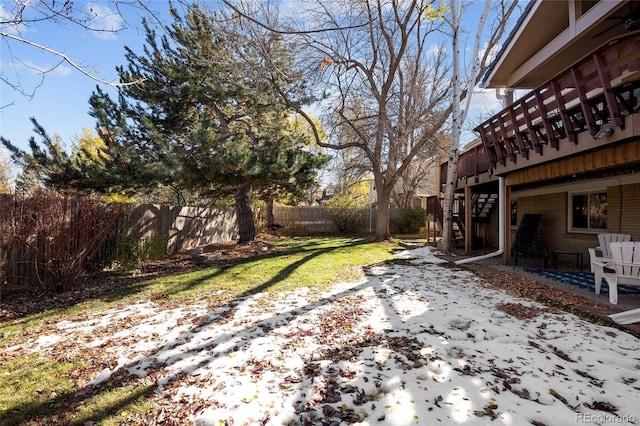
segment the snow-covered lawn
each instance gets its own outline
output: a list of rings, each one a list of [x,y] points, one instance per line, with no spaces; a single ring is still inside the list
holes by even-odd
[[[77,321],[59,322],[50,333],[7,350],[12,351],[99,353],[105,363],[82,386],[89,389],[115,377],[132,375],[155,385],[158,403],[174,404],[196,425],[289,424],[455,425],[501,425],[640,424],[640,340],[617,330],[587,322],[578,317],[483,287],[479,279],[470,272],[443,267],[426,247],[400,254],[412,259],[405,265],[369,268],[364,281],[335,285],[331,292],[318,297],[303,289],[292,293],[257,294],[213,310],[196,305],[170,309],[152,301],[117,308]]]

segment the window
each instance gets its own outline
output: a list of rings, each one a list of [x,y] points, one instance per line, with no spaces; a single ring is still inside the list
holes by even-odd
[[[589,192],[587,193],[576,193],[570,194],[569,201],[569,231],[583,232],[587,232],[591,231],[596,232],[607,229],[607,192]]]

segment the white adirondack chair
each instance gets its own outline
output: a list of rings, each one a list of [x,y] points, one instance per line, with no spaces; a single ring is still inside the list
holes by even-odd
[[[590,255],[591,265],[591,272],[595,272],[594,266],[594,262],[607,263],[611,262],[612,258],[609,245],[613,242],[625,242],[631,240],[631,235],[619,233],[602,233],[598,235],[599,246],[588,249]]]
[[[612,258],[612,262],[606,267],[610,267],[616,272],[612,273],[604,273],[603,275],[609,287],[609,301],[613,304],[617,304],[618,298],[617,284],[640,286],[640,242],[612,242],[610,246]]]
[[[592,248],[588,248],[590,256],[590,264],[591,272],[594,273],[595,287],[595,294],[600,294],[602,280],[605,267],[612,262],[610,244],[613,242],[625,242],[631,240],[631,235],[618,233],[603,233],[598,235],[599,246]]]

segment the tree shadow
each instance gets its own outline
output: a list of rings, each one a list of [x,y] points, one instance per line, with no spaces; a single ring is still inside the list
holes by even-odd
[[[96,386],[70,390],[56,393],[55,397],[37,401],[23,401],[7,409],[0,413],[0,418],[2,426],[16,426],[28,424],[33,421],[39,422],[48,419],[43,424],[85,425],[107,419],[115,415],[120,411],[132,406],[142,399],[150,397],[157,389],[156,384],[138,385],[129,377],[122,376]],[[124,393],[120,396],[116,397],[111,396],[107,407],[97,412],[81,415],[72,421],[70,415],[75,409],[87,405],[93,397],[101,393],[106,393],[122,387],[131,387],[131,391]]]
[[[295,250],[268,255],[274,257],[309,252],[304,257],[286,266],[270,279],[245,291],[196,324],[183,334],[149,351],[143,358],[127,364],[114,371],[109,379],[95,385],[88,385],[59,393],[53,398],[42,401],[23,401],[7,409],[5,413],[12,413],[14,420],[10,424],[24,424],[35,412],[39,416],[58,418],[68,414],[70,408],[82,406],[93,397],[114,388],[133,386],[134,390],[128,395],[117,399],[99,412],[77,421],[78,425],[90,421],[99,421],[109,418],[119,411],[135,403],[141,398],[151,396],[158,388],[157,383],[153,385],[140,384],[139,377],[126,374],[138,364],[146,364],[150,366],[143,376],[160,373],[175,364],[180,358],[165,360],[165,352],[176,348],[189,341],[200,331],[215,326],[228,318],[228,314],[235,306],[247,300],[250,296],[268,289],[285,279],[306,263],[322,255],[344,247],[344,243],[318,249],[322,244],[312,241],[307,244],[300,244]],[[251,330],[262,327],[269,328],[271,323],[284,321],[288,322],[302,314],[313,310],[335,299],[336,295],[310,304],[293,313],[283,313],[261,321],[250,328],[233,335],[223,335],[204,344],[189,350],[190,353],[204,351],[220,346],[225,346],[237,338],[251,340]],[[196,287],[203,282],[221,274],[231,268],[240,267],[244,262],[239,262],[221,266],[214,271],[173,290],[172,295]],[[128,286],[124,292],[119,292],[115,295],[105,294],[100,297],[104,300],[115,301],[142,290],[147,284],[143,281]],[[199,361],[199,365],[213,359],[238,349],[230,347],[213,356]],[[371,243],[370,239],[349,240],[349,246]],[[178,375],[168,379],[164,385],[179,379]],[[351,289],[339,294],[344,295],[350,294],[355,290]],[[193,365],[184,369],[185,374],[197,365]]]
[[[366,349],[372,347],[383,347],[393,352],[388,357],[391,362],[400,363],[403,371],[423,367],[435,361],[441,361],[440,355],[425,355],[421,351],[429,346],[446,346],[448,337],[444,331],[440,331],[428,326],[429,314],[418,315],[413,321],[425,323],[424,332],[429,338],[427,344],[416,337],[395,336],[396,331],[401,331],[405,322],[389,298],[379,297],[386,316],[392,328],[382,333],[365,334],[344,342],[338,339],[326,350],[307,361],[301,369],[304,377],[296,377],[297,373],[291,372],[290,379],[279,384],[281,391],[292,391],[297,395],[288,399],[297,401],[295,410],[298,417],[287,420],[299,424],[332,424],[361,422],[367,420],[362,414],[345,406],[342,395],[351,395],[353,405],[360,406],[378,401],[383,393],[390,392],[393,387],[400,388],[417,399],[421,386],[405,382],[401,376],[393,386],[389,384],[382,366],[372,364],[368,373],[372,378],[367,390],[340,383],[354,379],[353,372],[342,370],[343,363],[358,357]],[[248,347],[253,339],[261,338],[307,314],[338,301],[358,296],[367,290],[373,290],[378,296],[386,292],[385,277],[379,278],[369,276],[366,281],[334,294],[285,312],[279,312],[267,318],[262,318],[248,326],[233,333],[225,333],[199,344],[192,344],[199,333],[216,326],[228,311],[213,314],[186,333],[158,350],[144,364],[167,370],[173,366],[181,372],[190,373],[198,371],[200,367],[225,358]],[[446,397],[454,392],[454,386],[443,379],[440,385],[442,394]],[[252,360],[253,365],[244,365],[243,368],[266,369],[265,360]],[[313,392],[314,379],[321,376],[321,387]],[[480,385],[469,381],[468,388],[477,389]],[[236,299],[235,304],[226,306],[231,310],[243,300]],[[477,407],[483,404],[477,396],[473,402]],[[167,357],[162,355],[174,352],[180,354]],[[434,401],[434,406],[441,408],[438,401]],[[461,376],[468,374],[461,369]],[[218,418],[219,422],[230,419]],[[354,324],[342,324],[346,327]],[[178,350],[181,346],[186,350]]]
[[[88,278],[81,288],[61,293],[44,292],[35,294],[12,295],[11,298],[0,301],[0,321],[4,320],[3,316],[13,320],[28,317],[35,320],[49,316],[49,311],[59,312],[80,303],[95,299],[101,300],[105,302],[115,302],[122,301],[143,291],[149,287],[154,279],[174,277],[178,280],[192,273],[199,273],[210,269],[211,273],[192,280],[186,279],[169,292],[163,295],[155,295],[161,297],[168,295],[176,295],[183,291],[189,290],[234,268],[240,268],[253,262],[265,259],[282,257],[304,252],[317,250],[328,242],[334,242],[336,238],[315,239],[299,239],[285,250],[273,252],[234,261],[210,261],[202,263],[194,263],[190,266],[176,270],[161,270],[157,273],[140,276],[118,273],[101,273]],[[366,238],[335,242],[335,248],[367,244],[373,240]],[[292,272],[283,271],[278,279],[274,278],[272,283],[264,286],[273,285]]]

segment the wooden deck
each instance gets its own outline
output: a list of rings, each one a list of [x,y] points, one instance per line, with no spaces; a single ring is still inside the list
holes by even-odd
[[[637,135],[637,130],[629,125],[640,112],[640,30],[611,40],[595,49],[583,58],[542,85],[524,96],[474,129],[480,136],[482,144],[460,155],[458,167],[458,188],[494,180],[500,175],[592,151],[623,142]],[[446,179],[446,163],[441,170],[441,177]]]

